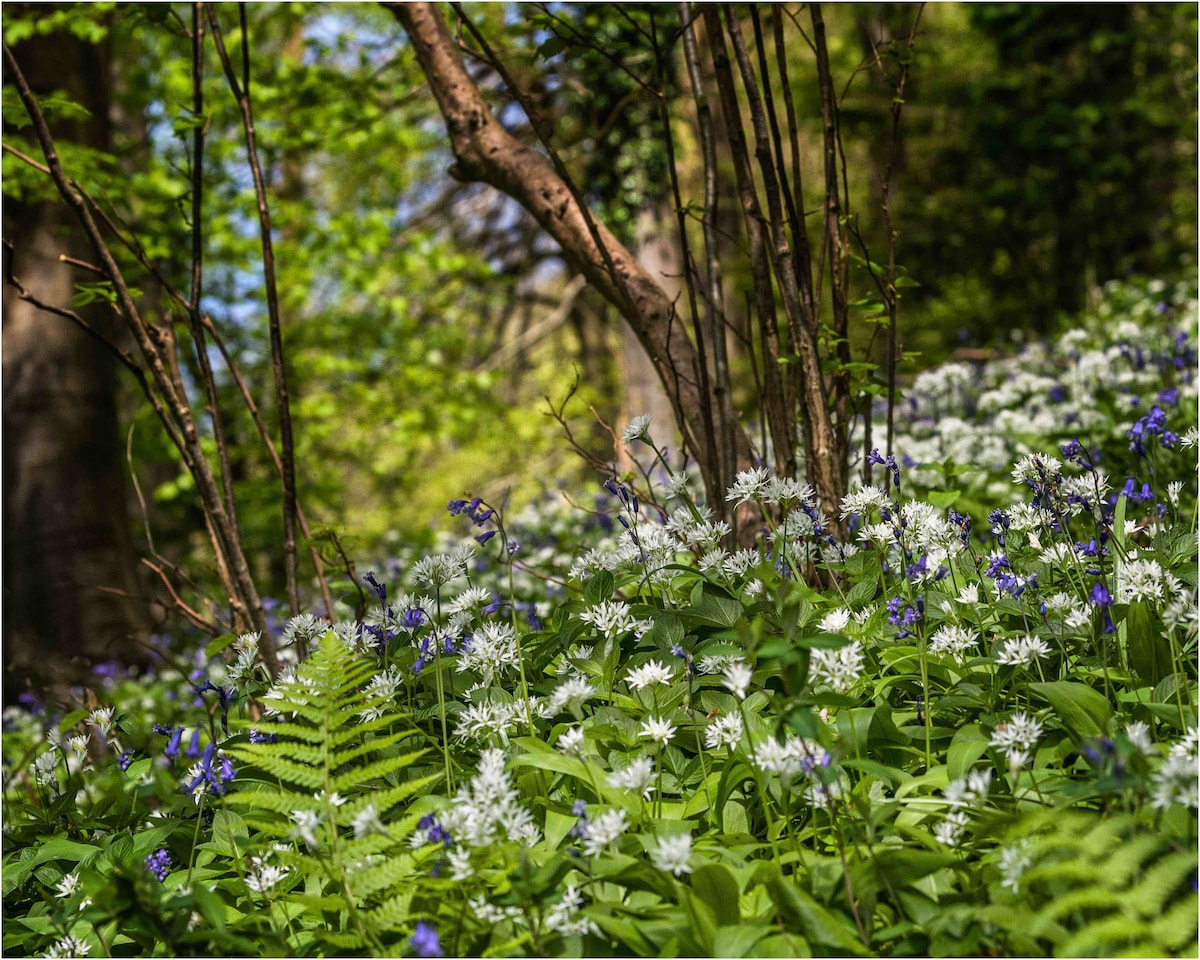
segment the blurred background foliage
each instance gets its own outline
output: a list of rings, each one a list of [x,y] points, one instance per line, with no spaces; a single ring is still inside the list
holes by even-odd
[[[373,4],[248,4],[254,110],[270,193],[296,436],[299,497],[316,528],[335,533],[351,557],[429,541],[450,497],[475,493],[517,507],[549,488],[597,479],[569,449],[543,398],[559,404],[579,381],[568,412],[578,440],[604,460],[614,458],[614,443],[587,409],[619,428],[629,373],[622,367],[619,319],[596,295],[568,286],[573,273],[521,209],[488,187],[454,181],[443,124],[393,16]],[[906,95],[892,192],[902,274],[911,279],[899,311],[907,374],[970,349],[1003,350],[1017,339],[1054,333],[1108,280],[1130,274],[1194,277],[1196,242],[1196,8],[1194,4],[943,4],[923,7]],[[91,4],[30,7],[4,6],[5,41],[15,46],[36,33],[111,44],[111,152],[62,143],[66,168],[120,215],[164,275],[186,291],[190,259],[189,133],[196,122],[206,126],[205,188],[206,307],[229,344],[268,423],[275,424],[257,225],[238,113],[211,49],[206,67],[204,118],[192,117],[187,4]],[[698,205],[703,183],[674,5],[557,3],[465,5],[554,133],[554,144],[597,212],[627,242],[637,244],[640,214],[673,213],[659,89],[665,92],[684,203]],[[898,48],[872,48],[906,36],[919,8],[908,4],[835,4],[826,10],[854,220],[873,258],[887,250],[877,195],[889,145]],[[204,523],[187,478],[133,384],[123,384],[122,412],[157,549],[204,575]],[[280,486],[233,383],[216,356],[242,527],[264,595],[282,591]],[[819,202],[820,111],[812,52],[791,5],[763,10],[785,18],[795,107],[806,124],[801,149],[809,211]],[[721,215],[731,247],[725,283],[734,328],[745,311],[737,209],[728,165]],[[528,119],[490,71],[466,55],[508,129],[532,143]],[[45,180],[8,152],[3,165],[6,199],[50,196]],[[34,157],[39,154],[6,83],[5,141]],[[151,316],[171,310],[171,302],[129,261]],[[853,333],[859,356],[881,358],[870,322]],[[218,6],[236,61],[241,41],[234,7]],[[744,371],[743,413],[754,414],[749,360],[735,357]]]

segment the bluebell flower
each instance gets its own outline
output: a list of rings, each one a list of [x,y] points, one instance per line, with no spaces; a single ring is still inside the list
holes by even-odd
[[[959,537],[964,546],[969,546],[971,527],[971,518],[967,515],[959,513],[951,508],[948,514],[950,521],[959,529]]]
[[[467,505],[467,501],[462,499],[453,499],[449,501],[448,509],[451,514],[456,516],[461,514]]]
[[[161,848],[154,853],[146,857],[144,861],[145,865],[160,883],[164,882],[173,864],[167,848]]]
[[[1064,402],[1067,398],[1067,392],[1061,385],[1056,384],[1048,390],[1047,398],[1051,404],[1058,404]]]
[[[587,815],[587,801],[577,800],[573,803],[572,814],[578,819],[568,832],[568,837],[581,840],[586,838],[588,834],[589,823]]]
[[[435,928],[430,924],[423,920],[418,922],[415,930],[409,941],[409,945],[418,957],[429,958],[439,958],[445,955],[441,947],[438,935]]]
[[[901,597],[897,596],[890,599],[886,605],[889,615],[888,622],[901,628],[897,635],[897,639],[903,639],[911,635],[910,628],[919,621],[923,612],[923,601],[919,600],[916,607],[908,604]]]
[[[269,744],[277,742],[277,734],[273,733],[262,733],[256,728],[249,729],[249,743],[265,743]]]
[[[490,530],[476,536],[474,539],[481,545],[485,544],[495,536],[496,531]]]
[[[117,764],[120,770],[127,771],[134,758],[134,754],[130,751],[125,751],[118,757]]]
[[[1083,556],[1094,558],[1107,556],[1109,552],[1102,544],[1098,544],[1096,539],[1094,537],[1086,543],[1076,542],[1076,551]]]
[[[1113,599],[1104,582],[1096,582],[1091,592],[1091,600],[1094,605],[1102,610],[1103,616],[1105,633],[1111,634],[1116,632],[1116,627],[1113,622],[1108,608],[1112,606]]]
[[[406,629],[415,629],[421,626],[424,620],[424,611],[419,607],[410,607],[405,610],[403,618],[401,622],[401,626]]]
[[[237,698],[236,690],[220,687],[206,680],[204,684],[198,687],[194,687],[194,692],[199,695],[211,690],[217,693],[220,712],[220,721],[224,734],[228,737],[228,709]]]
[[[167,746],[164,750],[164,757],[172,760],[179,755],[181,738],[183,733],[183,727],[175,729]]]
[[[204,757],[195,776],[185,788],[185,792],[192,794],[202,785],[206,785],[211,793],[217,796],[223,795],[227,790],[226,784],[232,781],[236,775],[236,771],[231,761],[226,757],[222,755],[217,766],[214,766],[215,752],[215,744],[211,741],[205,750]]]
[[[200,745],[200,736],[201,732],[198,727],[193,733],[189,745],[184,754],[185,757],[192,758],[198,758],[201,756]]]
[[[1148,482],[1142,484],[1140,491],[1136,487],[1136,482],[1135,478],[1130,476],[1126,480],[1122,492],[1127,499],[1135,503],[1143,503],[1151,500],[1155,498]]]
[[[923,553],[916,562],[908,566],[905,571],[907,578],[913,581],[919,580],[928,570],[928,559],[927,555]]]
[[[994,579],[998,576],[1001,571],[1006,568],[1011,569],[1011,566],[1006,556],[1002,555],[992,557],[985,571],[985,576]]]
[[[386,584],[378,583],[373,571],[367,573],[362,579],[369,584],[379,597],[381,601],[386,602],[387,590]]]
[[[433,814],[427,814],[418,821],[418,829],[425,832],[427,843],[440,843],[447,847],[453,845],[453,836],[440,825]]]
[[[901,486],[901,480],[899,467],[893,455],[890,455],[885,458],[879,453],[878,449],[874,449],[867,455],[867,462],[873,464],[884,465],[891,473],[893,482],[899,494]]]
[[[1060,445],[1060,450],[1063,456],[1066,460],[1077,464],[1089,472],[1093,472],[1094,468],[1088,457],[1088,452],[1082,445],[1078,439],[1073,439],[1068,443]]]
[[[1159,405],[1153,405],[1149,413],[1137,420],[1127,433],[1127,437],[1130,441],[1129,450],[1139,456],[1146,456],[1146,443],[1150,437],[1161,435],[1166,427],[1166,414]]]
[[[1015,598],[1019,598],[1024,593],[1026,589],[1037,585],[1037,579],[1035,575],[1024,578],[1019,577],[1010,572],[1000,574],[996,579],[996,586],[999,591],[1008,593]]]

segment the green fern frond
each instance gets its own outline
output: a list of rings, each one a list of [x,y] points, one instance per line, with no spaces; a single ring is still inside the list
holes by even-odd
[[[1126,895],[1129,905],[1147,918],[1158,917],[1167,905],[1169,898],[1185,884],[1188,878],[1195,875],[1197,860],[1195,851],[1172,853],[1162,858],[1144,872],[1140,881],[1130,888]]]
[[[412,765],[424,751],[380,759],[346,771],[333,777],[331,783],[331,789],[341,792],[403,770]]]
[[[321,939],[345,952],[361,950],[367,945],[360,935],[352,931],[342,932],[323,930],[319,932]]]
[[[413,893],[411,889],[392,896],[383,901],[379,906],[363,913],[363,918],[370,926],[372,930],[383,932],[392,931],[399,927],[403,927],[411,923],[411,916],[408,910],[412,900]]]
[[[406,851],[392,856],[382,863],[372,865],[354,873],[352,880],[352,885],[355,895],[365,900],[388,888],[406,883],[411,880],[416,864],[415,858]]]
[[[1032,909],[995,914],[994,921],[1019,942],[1030,938],[1056,956],[1177,955],[1194,954],[1197,934],[1197,899],[1188,880],[1196,874],[1196,851],[1174,849],[1169,839],[1131,813],[1092,815],[1059,811],[1045,811],[1023,818],[1013,833],[1035,838],[1037,861],[1020,875],[1021,894]]]
[[[395,787],[378,790],[371,790],[359,796],[353,801],[338,808],[336,820],[339,826],[350,826],[355,817],[373,803],[377,815],[381,816],[398,804],[422,791],[440,779],[443,775],[439,772],[424,777],[411,779]]]
[[[373,659],[359,657],[335,637],[327,637],[291,680],[276,685],[263,701],[287,719],[270,725],[276,743],[242,743],[226,748],[232,758],[245,767],[224,802],[244,808],[244,823],[258,830],[266,841],[278,838],[293,847],[278,854],[280,862],[294,869],[301,880],[280,896],[289,903],[325,917],[326,927],[311,933],[340,951],[382,953],[387,934],[412,927],[408,910],[415,887],[413,880],[418,859],[406,844],[419,816],[402,808],[445,775],[424,761],[428,747],[404,750],[404,742],[420,732],[392,705],[385,706],[368,684],[378,668]],[[392,823],[363,832],[360,817],[373,806],[376,817],[388,816]],[[308,824],[295,815],[301,810],[320,815]]]
[[[307,760],[305,755],[311,748],[307,745],[301,745],[280,739],[275,745],[249,744],[231,746],[225,750],[235,759],[254,766],[271,776],[309,792],[317,790],[324,784],[324,772],[319,768],[320,755],[316,761]],[[240,794],[231,794],[231,800],[238,802]]]

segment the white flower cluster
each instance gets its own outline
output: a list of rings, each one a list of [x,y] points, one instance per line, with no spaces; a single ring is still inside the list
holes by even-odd
[[[986,799],[989,790],[992,775],[991,771],[972,770],[965,776],[952,781],[943,791],[943,795],[951,809],[933,831],[936,839],[947,846],[956,847],[961,841],[966,829],[971,822],[967,807],[981,806]]]
[[[614,639],[620,635],[634,629],[639,623],[632,614],[630,606],[622,601],[604,601],[577,615],[579,619],[594,626],[609,639]]]
[[[1015,773],[1024,767],[1029,761],[1032,755],[1031,751],[1039,738],[1042,730],[1041,722],[1022,711],[1012,714],[1008,722],[997,725],[993,730],[989,745],[1006,751],[1006,760],[1011,770]]]
[[[479,672],[482,686],[491,686],[498,674],[518,669],[520,652],[514,629],[508,622],[485,621],[475,630],[459,655],[456,668],[458,672],[474,671]]]
[[[1008,888],[1015,894],[1019,892],[1020,879],[1026,870],[1033,865],[1035,854],[1035,844],[1032,837],[1024,837],[1014,843],[1004,845],[998,849],[997,861],[1001,876],[1001,886]]]
[[[544,718],[553,718],[565,709],[570,710],[578,719],[581,715],[582,707],[585,702],[597,694],[597,689],[583,677],[576,675],[567,679],[556,687],[547,700],[539,714]]]
[[[639,757],[629,762],[626,766],[614,769],[608,777],[609,785],[618,788],[630,790],[642,796],[644,800],[649,800],[655,788],[655,774],[653,760],[648,757]]]
[[[736,713],[731,713],[715,718],[705,731],[705,745],[710,749],[718,749],[722,747],[728,747],[732,751],[741,740],[744,728],[743,722],[740,715]]]
[[[692,837],[690,833],[680,833],[658,838],[656,846],[650,849],[651,862],[661,871],[673,873],[677,877],[692,871],[689,861],[692,848]]]
[[[583,851],[586,856],[597,857],[623,837],[629,826],[627,815],[624,809],[612,809],[603,812],[593,820],[588,821],[583,839]]]
[[[363,721],[372,721],[380,718],[386,714],[403,682],[403,676],[397,667],[391,666],[383,672],[375,675],[365,688],[363,695],[366,705],[358,715]]]
[[[971,628],[965,628],[957,624],[946,623],[940,626],[930,637],[928,649],[930,653],[937,655],[946,655],[951,657],[961,665],[970,651],[978,645],[980,638],[978,632]]]
[[[763,772],[777,774],[786,785],[801,774],[812,774],[817,768],[828,766],[831,757],[818,742],[790,734],[781,742],[770,736],[754,746],[753,761]]]
[[[288,867],[270,865],[262,858],[251,856],[249,860],[250,868],[247,872],[245,878],[246,886],[251,892],[262,895],[267,893],[285,878],[289,871]]]
[[[539,833],[532,816],[519,802],[518,792],[505,770],[504,754],[500,749],[488,748],[481,753],[477,773],[468,785],[460,788],[450,807],[439,816],[442,827],[452,836],[456,844],[479,848],[504,839],[528,845],[538,842]]]
[[[1153,776],[1151,799],[1152,806],[1162,809],[1176,803],[1196,810],[1198,803],[1198,736],[1197,728],[1191,728],[1181,741],[1172,746],[1167,756]]]
[[[811,653],[810,666],[810,673],[814,684],[826,684],[839,693],[849,693],[861,676],[864,656],[861,643],[857,640],[836,649],[813,649]]]
[[[996,656],[996,662],[1002,665],[1033,666],[1041,659],[1050,654],[1050,646],[1043,640],[1030,635],[1009,637],[1005,640]]]

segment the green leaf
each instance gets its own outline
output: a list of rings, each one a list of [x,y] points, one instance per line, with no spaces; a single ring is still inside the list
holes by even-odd
[[[712,592],[704,591],[702,599],[699,603],[679,610],[678,615],[683,621],[696,625],[729,628],[735,625],[742,616],[744,608],[740,602],[735,599]]]
[[[941,509],[945,509],[950,507],[961,497],[962,490],[955,490],[953,491],[932,491],[926,494],[926,498],[932,505]]]
[[[584,595],[586,602],[590,605],[596,605],[612,598],[615,588],[615,581],[612,573],[606,570],[602,570],[593,576],[588,582],[585,588]]]
[[[1125,636],[1130,664],[1138,676],[1149,683],[1156,684],[1175,671],[1169,641],[1163,636],[1159,625],[1148,604],[1142,600],[1129,605],[1127,614],[1120,627]]]
[[[989,739],[983,732],[978,722],[959,727],[947,751],[947,775],[952,780],[958,779],[966,774],[980,757],[984,755],[989,745]]]
[[[692,888],[696,895],[709,906],[718,925],[723,927],[740,923],[740,914],[738,902],[739,892],[737,881],[731,871],[723,865],[710,863],[697,867],[692,876]]]
[[[783,876],[778,865],[773,862],[766,862],[759,867],[755,875],[756,881],[766,886],[771,897],[777,908],[786,920],[796,924],[810,942],[833,947],[836,952],[844,955],[861,956],[864,952],[863,945],[854,932],[853,923],[849,918],[831,911],[819,903],[791,879]]]
[[[733,926],[721,926],[716,932],[713,938],[713,955],[719,957],[747,957],[756,944],[771,932],[771,928],[764,926],[753,926],[746,924],[740,924]]]
[[[1104,736],[1113,713],[1113,707],[1105,697],[1085,684],[1071,681],[1055,681],[1040,683],[1030,683],[1028,688],[1049,702],[1063,724],[1078,742]]]
[[[538,47],[537,55],[543,59],[548,59],[556,55],[564,50],[568,47],[568,42],[566,38],[556,35],[549,38]]]
[[[223,634],[209,641],[205,648],[205,653],[207,657],[211,658],[221,653],[231,645],[235,641],[236,637],[232,634]]]

